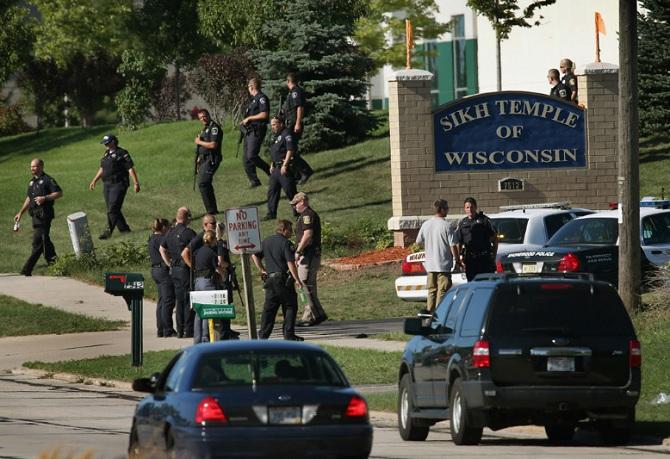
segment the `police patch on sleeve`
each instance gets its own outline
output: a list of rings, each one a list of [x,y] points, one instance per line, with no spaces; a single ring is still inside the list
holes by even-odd
[[[294,99],[298,97],[298,95],[297,91],[292,92],[292,98],[294,98]]]
[[[570,84],[572,85],[576,85],[576,81],[574,78],[570,80]]]
[[[211,134],[215,136],[218,135],[218,131],[219,132],[217,127],[213,127],[211,132],[213,133]]]
[[[562,97],[566,97],[567,95],[567,91],[563,89],[559,90],[559,95]]]
[[[305,225],[309,225],[311,223],[311,219],[309,215],[304,215],[303,218],[303,224]]]
[[[266,99],[263,97],[262,96],[259,100],[260,104],[264,104],[266,103]]]
[[[291,142],[292,140],[292,139],[291,135],[287,135],[286,134],[285,139],[287,142]]]

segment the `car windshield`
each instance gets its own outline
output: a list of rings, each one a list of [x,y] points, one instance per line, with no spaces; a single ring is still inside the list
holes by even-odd
[[[198,363],[192,390],[206,390],[217,387],[228,386],[249,386],[253,384],[255,379],[257,385],[279,385],[284,384],[297,385],[319,385],[345,387],[347,383],[343,375],[333,360],[323,353],[315,352],[300,352],[292,351],[264,352],[250,351],[246,352],[209,354],[203,356]]]
[[[642,236],[644,245],[665,244],[670,243],[670,212],[666,212],[646,216],[641,221]]]
[[[528,218],[492,218],[491,221],[498,234],[499,243],[516,244],[522,244],[524,241],[525,234],[528,223]]]
[[[586,218],[572,220],[559,229],[553,237],[547,242],[547,246],[578,245],[582,244],[597,245],[615,245],[618,238],[618,223],[616,218]]]

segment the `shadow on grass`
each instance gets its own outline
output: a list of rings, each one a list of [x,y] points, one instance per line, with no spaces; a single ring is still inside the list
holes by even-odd
[[[660,442],[664,438],[670,437],[670,421],[636,421],[634,431],[635,435],[639,435],[651,437],[658,437]]]
[[[670,159],[670,137],[665,134],[659,134],[640,139],[639,145],[640,151],[640,163],[650,163]]]
[[[334,212],[338,211],[355,209],[360,208],[365,208],[371,206],[387,204],[393,201],[390,199],[381,200],[368,202],[367,202],[356,205],[348,205],[341,207],[332,208],[324,209],[324,211],[329,212]]]
[[[355,171],[367,166],[389,162],[390,162],[390,157],[384,157],[382,158],[372,158],[374,159],[359,158],[349,161],[338,161],[330,166],[316,171],[319,178],[328,178],[347,172]]]

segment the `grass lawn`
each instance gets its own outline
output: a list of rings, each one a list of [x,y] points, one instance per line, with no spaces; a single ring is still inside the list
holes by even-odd
[[[0,337],[37,335],[46,334],[58,334],[115,330],[124,327],[127,323],[123,321],[112,321],[89,317],[84,315],[68,313],[58,309],[38,304],[31,304],[9,296],[0,295],[0,308],[2,312],[2,319],[0,323]]]

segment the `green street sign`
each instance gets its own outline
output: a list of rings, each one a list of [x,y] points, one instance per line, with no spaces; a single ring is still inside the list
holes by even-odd
[[[231,319],[236,317],[234,304],[214,304],[192,303],[193,308],[201,319]]]

